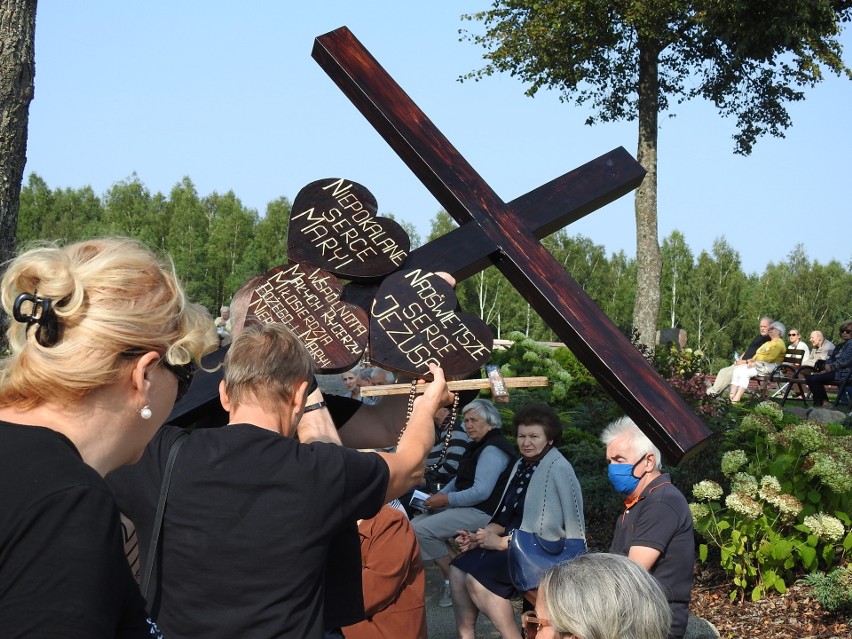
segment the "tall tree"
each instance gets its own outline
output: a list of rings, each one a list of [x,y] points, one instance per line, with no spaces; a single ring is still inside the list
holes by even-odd
[[[791,122],[785,104],[804,98],[801,88],[812,86],[822,79],[822,68],[852,76],[841,58],[842,48],[836,36],[852,11],[850,0],[757,0],[750,2],[731,0],[493,0],[492,9],[462,17],[484,22],[486,33],[463,36],[486,49],[487,66],[466,76],[476,78],[507,71],[530,85],[526,92],[531,97],[544,87],[560,90],[562,99],[591,104],[595,113],[586,123],[626,120],[638,122],[637,159],[648,172],[635,197],[637,284],[633,321],[643,343],[653,344],[660,303],[661,260],[657,229],[657,159],[658,115],[672,104],[700,96],[712,101],[722,115],[736,117],[735,151],[747,155],[758,137],[766,133],[781,137]]]
[[[688,303],[691,313],[690,323],[692,344],[707,353],[710,358],[730,359],[735,349],[742,350],[754,336],[757,318],[749,322],[742,309],[742,303],[747,287],[746,277],[742,271],[739,254],[721,237],[713,242],[712,255],[704,251],[698,257],[696,270],[692,277],[691,298]]]
[[[198,301],[214,311],[223,303],[229,300],[251,273],[251,265],[244,260],[247,251],[252,241],[258,218],[255,209],[246,209],[231,190],[223,195],[214,192],[201,200],[210,221],[210,230],[207,246],[207,263],[210,270],[207,275],[207,290],[212,299],[202,297]]]
[[[665,323],[668,327],[688,329],[685,319],[681,314],[685,312],[684,303],[689,286],[689,281],[694,269],[694,258],[682,233],[676,230],[663,240],[662,252],[663,264],[661,292],[661,311],[659,325]]]
[[[3,0],[0,4],[0,267],[14,256],[20,196],[25,166],[29,108],[34,92],[35,61],[34,55],[36,0]]]
[[[282,196],[275,200],[268,203],[264,217],[260,219],[256,227],[252,244],[249,250],[249,254],[254,262],[252,266],[252,274],[260,274],[287,261],[287,239],[291,210],[291,204],[287,197]]]
[[[186,175],[181,181],[172,188],[166,210],[166,216],[172,222],[167,236],[166,247],[175,264],[176,270],[191,300],[200,303],[207,290],[209,269],[207,263],[207,245],[209,234],[209,224],[206,211],[201,202],[194,185]],[[213,309],[213,296],[206,295],[211,309],[217,314],[219,309]]]
[[[162,199],[158,194],[153,199],[148,189],[134,171],[130,177],[113,184],[104,196],[104,204],[105,210],[103,220],[106,232],[135,238],[152,247],[162,246],[161,239],[162,231],[160,218],[165,216],[161,208]]]

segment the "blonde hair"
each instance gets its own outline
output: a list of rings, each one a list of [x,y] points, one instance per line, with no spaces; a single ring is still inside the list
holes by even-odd
[[[101,238],[60,246],[54,244],[39,246],[23,253],[10,262],[2,280],[2,305],[7,314],[12,316],[16,298],[23,293],[49,300],[58,325],[59,339],[53,344],[41,344],[37,337],[39,328],[13,319],[7,332],[11,355],[0,364],[0,405],[29,409],[49,401],[53,403],[75,402],[93,390],[114,382],[119,371],[131,362],[127,354],[156,351],[173,365],[197,361],[217,344],[214,324],[206,309],[187,300],[170,260],[160,260],[149,250],[134,240],[122,238]]]
[[[547,569],[539,584],[539,596],[543,601],[552,628],[561,635],[572,634],[583,639],[666,639],[671,625],[671,610],[662,588],[653,576],[637,563],[625,556],[605,553],[593,553],[582,555]]]
[[[225,391],[233,408],[249,403],[256,404],[271,410],[279,400],[290,401],[297,385],[311,379],[314,373],[314,365],[304,345],[284,324],[264,324],[245,327],[233,341],[224,361],[224,375]]]

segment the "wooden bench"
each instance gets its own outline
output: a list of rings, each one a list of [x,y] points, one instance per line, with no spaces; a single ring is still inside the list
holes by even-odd
[[[789,394],[789,389],[784,387],[788,382],[787,375],[793,375],[800,367],[804,355],[804,351],[789,346],[785,352],[785,358],[772,373],[767,375],[757,375],[749,379],[747,392],[752,393],[763,388],[774,398],[780,396],[785,393]],[[715,375],[707,375],[704,379],[712,384],[715,380]]]
[[[811,366],[800,366],[794,369],[782,369],[783,364],[779,366],[774,373],[776,383],[783,384],[783,394],[781,402],[782,407],[789,397],[790,392],[796,387],[798,395],[795,399],[802,401],[804,406],[808,406],[810,392],[803,378],[816,370]],[[844,400],[851,404],[849,393],[852,389],[850,385],[851,377],[841,382],[834,382],[825,384],[826,392],[836,392],[832,407],[836,408],[840,402]]]
[[[792,381],[801,368],[804,355],[804,351],[796,348],[792,346],[788,346],[785,352],[785,356],[783,362],[779,364],[771,374],[767,375],[759,375],[755,377],[759,384],[765,385],[772,398],[776,398],[783,395],[782,406],[789,395],[792,385]]]

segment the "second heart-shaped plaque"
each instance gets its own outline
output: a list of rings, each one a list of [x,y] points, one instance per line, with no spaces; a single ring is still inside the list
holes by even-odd
[[[288,258],[292,260],[317,266],[342,277],[353,278],[371,278],[387,275],[402,266],[408,254],[410,241],[404,229],[393,220],[376,216],[377,206],[375,198],[363,185],[340,178],[329,178],[310,183],[299,191],[292,206],[288,232]]]
[[[418,269],[393,273],[383,281],[373,302],[370,320],[370,360],[384,368],[421,377],[429,374],[429,363],[440,363],[447,378],[457,379],[462,378],[482,367],[489,359],[493,341],[492,331],[481,319],[472,314],[456,311],[457,301],[454,289],[437,274]]]
[[[333,373],[348,370],[360,360],[368,342],[368,327],[367,314],[362,308],[340,301],[342,283],[331,274],[320,269],[291,263],[269,270],[256,284],[249,303],[248,316],[254,321],[265,323],[283,323],[305,344],[318,371],[322,373]]]

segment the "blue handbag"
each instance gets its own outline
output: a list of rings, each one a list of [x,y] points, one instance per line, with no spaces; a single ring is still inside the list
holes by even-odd
[[[509,544],[508,559],[510,576],[516,588],[523,592],[536,589],[544,571],[551,566],[573,558],[586,552],[586,544],[584,539],[564,538],[556,540],[547,540],[534,533],[517,529],[512,534]]]

